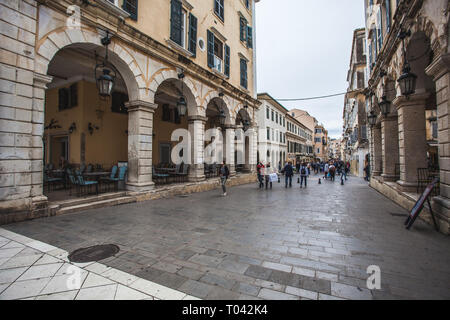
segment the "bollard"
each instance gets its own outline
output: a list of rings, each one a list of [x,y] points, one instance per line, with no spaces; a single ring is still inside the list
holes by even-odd
[[[321,178],[320,177],[318,183],[320,186],[321,182]]]

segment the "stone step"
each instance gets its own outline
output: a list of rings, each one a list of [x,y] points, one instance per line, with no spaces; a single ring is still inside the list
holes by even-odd
[[[97,196],[92,196],[81,198],[70,200],[66,200],[58,202],[53,202],[52,205],[56,205],[60,207],[61,208],[69,207],[91,203],[95,201],[101,201],[119,198],[126,196],[126,192],[124,191],[125,192],[110,193],[100,194]]]
[[[65,214],[78,212],[92,209],[96,209],[105,207],[109,207],[121,205],[136,202],[136,198],[132,197],[124,196],[126,197],[121,197],[110,199],[103,200],[99,201],[92,201],[88,203],[79,204],[71,206],[61,207],[56,211],[56,215],[60,215]]]

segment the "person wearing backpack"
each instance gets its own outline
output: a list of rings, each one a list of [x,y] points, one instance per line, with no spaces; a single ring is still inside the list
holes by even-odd
[[[307,181],[308,173],[308,169],[305,163],[303,163],[300,169],[301,180],[300,187],[301,189],[303,186],[303,181],[305,184],[305,188],[307,188]]]
[[[289,187],[292,187],[292,180],[294,173],[294,169],[291,161],[290,163],[286,164],[282,171],[285,175],[285,187],[288,188],[288,181],[289,183]]]

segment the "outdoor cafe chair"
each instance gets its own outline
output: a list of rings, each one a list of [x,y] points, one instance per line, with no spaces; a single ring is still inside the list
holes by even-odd
[[[118,166],[116,165],[115,164],[112,168],[111,173],[109,177],[104,177],[99,180],[103,183],[110,184],[115,184],[116,182],[116,175],[118,170]],[[109,188],[108,189],[109,191]]]
[[[78,183],[80,190],[80,194],[82,193],[82,189],[85,188],[89,189],[93,186],[97,187],[96,188],[96,193],[98,196],[98,181],[85,181],[82,175],[80,174],[78,175],[77,176]]]
[[[58,184],[60,184],[64,185],[64,180],[61,178],[57,178],[49,177],[45,171],[44,174],[44,184],[47,184],[48,188],[48,192],[52,191],[51,190],[51,186],[53,186],[53,187]]]

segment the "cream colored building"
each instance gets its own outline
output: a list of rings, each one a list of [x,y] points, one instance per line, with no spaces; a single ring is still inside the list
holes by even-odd
[[[262,103],[257,114],[259,130],[258,149],[259,160],[266,164],[270,162],[277,167],[280,162],[283,166],[287,159],[288,152],[287,148],[288,142],[286,136],[287,129],[286,118],[289,111],[277,101],[267,93],[260,93],[258,96],[258,100]]]
[[[450,2],[443,0],[416,0],[380,1],[364,0],[365,8],[369,80],[369,90],[372,94],[369,104],[370,110],[376,121],[370,131],[371,169],[372,173],[371,186],[407,209],[412,209],[419,194],[434,177],[440,177],[440,187],[431,199],[439,230],[446,234],[450,234],[450,168],[449,164],[450,150],[449,111],[450,62],[449,45],[449,22]],[[423,218],[432,221],[425,208]]]
[[[312,141],[313,132],[300,122],[294,117],[291,110],[286,116],[286,129],[288,160],[294,164],[298,163],[309,162],[313,160],[313,149],[309,142]]]
[[[366,160],[369,156],[369,149],[367,123],[368,109],[365,96],[365,89],[367,85],[367,76],[366,44],[366,36],[365,29],[358,29],[354,31],[350,59],[349,69],[347,79],[349,86],[345,98],[343,116],[344,127],[343,140],[346,145],[345,160],[351,163],[350,172],[357,177],[364,177],[364,169]]]
[[[298,109],[291,109],[290,112],[291,116],[295,118],[300,124],[308,129],[312,134],[308,138],[306,144],[308,148],[308,150],[312,150],[312,151],[309,156],[311,157],[311,161],[314,160],[315,155],[315,151],[314,149],[315,145],[314,138],[315,128],[318,123],[317,119],[313,117],[306,111]]]
[[[154,167],[171,164],[170,155],[176,150],[190,162],[189,181],[204,181],[205,146],[209,143],[205,133],[207,129],[216,128],[224,135],[223,159],[229,164],[234,175],[237,147],[233,136],[244,127],[245,157],[245,170],[250,171],[255,169],[257,146],[257,123],[256,114],[260,104],[256,99],[255,36],[255,1],[154,0],[150,1],[124,0],[71,1],[1,0],[0,5],[0,149],[0,221],[10,221],[47,215],[49,199],[44,191],[44,166],[51,164],[58,169],[61,158],[75,167],[92,164],[108,169],[114,164],[125,163],[128,167],[126,186],[128,192],[144,193],[154,188]],[[183,151],[175,149],[178,141],[172,141],[171,133],[178,128],[190,132],[191,142]],[[98,80],[108,74],[114,78],[114,89],[105,99],[99,96]],[[188,105],[186,115],[180,114],[183,105],[180,100]],[[104,87],[104,91],[110,91],[109,85]],[[98,68],[95,75],[96,65],[106,64]]]

